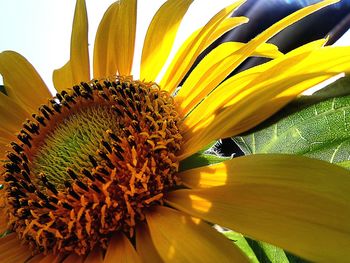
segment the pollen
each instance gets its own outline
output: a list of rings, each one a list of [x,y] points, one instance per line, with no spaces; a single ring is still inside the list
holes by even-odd
[[[67,91],[63,91],[50,100],[48,105],[42,105],[37,113],[23,123],[23,127],[17,135],[18,140],[11,142],[12,150],[4,161],[6,191],[9,226],[23,241],[31,246],[34,252],[57,253],[71,252],[84,256],[96,246],[106,248],[109,238],[117,231],[121,231],[133,238],[137,222],[145,220],[145,210],[152,205],[163,205],[163,195],[180,184],[176,174],[178,170],[178,161],[176,155],[181,146],[180,119],[172,98],[167,92],[163,91],[154,83],[146,83],[133,80],[129,77],[117,77],[112,79],[96,80],[75,86]]]

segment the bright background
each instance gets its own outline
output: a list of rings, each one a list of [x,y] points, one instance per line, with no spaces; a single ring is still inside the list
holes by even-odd
[[[0,0],[0,8],[1,12],[0,21],[0,52],[6,50],[13,50],[18,52],[27,58],[35,67],[51,90],[53,91],[52,78],[52,71],[62,66],[68,61],[69,57],[70,36],[75,4],[75,0]],[[217,12],[222,8],[234,0],[196,0],[191,6],[180,27],[179,35],[176,40],[175,47],[179,45],[189,33],[201,26]],[[148,26],[154,14],[165,0],[140,0],[138,3],[138,16],[136,49],[133,74],[138,75],[138,65],[141,54],[142,43]],[[86,0],[89,22],[89,33],[90,55],[92,54],[95,34],[99,23],[105,11],[114,0]],[[349,33],[348,35],[339,42],[342,46],[350,43]]]
[[[33,1],[21,0],[0,0],[0,8],[1,12],[0,21],[0,52],[6,50],[13,50],[25,56],[34,66],[40,74],[48,86],[53,90],[52,77],[52,71],[62,66],[68,61],[69,57],[70,36],[75,5],[75,0],[37,0]],[[217,1],[207,0],[199,0],[192,4],[187,15],[184,19],[176,42],[178,46],[188,33],[201,26],[222,8],[232,2],[232,0],[221,0]],[[134,72],[137,76],[138,68],[137,66],[141,53],[142,44],[148,25],[157,9],[166,1],[162,0],[142,0],[138,2],[138,14],[136,48],[134,68]],[[89,41],[90,55],[92,55],[95,34],[99,23],[104,13],[113,0],[86,0],[89,23]]]

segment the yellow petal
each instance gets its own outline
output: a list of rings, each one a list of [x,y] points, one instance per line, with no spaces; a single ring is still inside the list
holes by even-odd
[[[302,92],[342,72],[350,72],[350,65],[348,62],[350,58],[350,47],[326,47],[312,51],[307,51],[303,53],[296,52],[254,68],[245,71],[224,82],[201,103],[184,121],[184,126],[187,130],[184,134],[185,142],[182,148],[185,157],[200,149],[205,145],[216,139],[235,135],[245,131],[255,126],[270,116],[293,99]]]
[[[228,179],[227,167],[223,162],[214,166],[206,166],[199,169],[192,169],[181,172],[177,174],[181,180],[181,182],[188,187],[193,188],[205,188],[225,185]]]
[[[288,89],[278,95],[274,98],[264,102],[261,107],[252,112],[245,114],[244,117],[241,117],[241,121],[223,131],[220,137],[224,138],[237,135],[250,129],[262,122],[275,113],[294,99],[297,95],[306,90],[338,74],[324,74],[320,76],[315,75],[313,76],[309,75],[309,79],[303,80],[297,77],[295,79],[291,78],[285,79],[285,81],[280,81],[281,85],[287,82],[291,83],[295,83],[293,89]],[[227,115],[232,115],[227,112]],[[276,82],[275,85],[279,85]]]
[[[7,96],[0,92],[0,123],[1,127],[0,130],[4,130],[5,134],[3,132],[0,136],[3,137],[7,138],[12,137],[11,134],[14,134],[19,131],[22,125],[26,118],[27,118],[31,115],[26,111],[13,100]],[[33,96],[29,97],[33,99]]]
[[[316,12],[318,10],[335,3],[339,2],[341,0],[325,0],[318,3],[303,8],[293,13],[282,19],[264,31],[252,40],[252,42],[254,42],[259,45],[259,43],[265,42],[266,41],[279,32],[290,25],[296,22],[312,13]]]
[[[238,26],[248,22],[249,20],[248,18],[244,17],[229,17],[222,21],[215,29],[210,35],[206,41],[206,42],[201,48],[200,53],[205,50],[205,49],[222,35],[226,32]],[[198,36],[203,29],[203,27],[202,27],[192,33],[186,40],[179,49],[171,65],[175,64],[174,63],[183,52],[187,52],[189,47],[193,42],[196,37],[198,37]],[[166,88],[168,91],[168,87],[163,87]],[[169,90],[170,93],[173,90]]]
[[[222,10],[211,19],[198,33],[188,39],[179,50],[176,55],[166,72],[164,76],[160,82],[160,86],[165,90],[171,92],[175,90],[180,82],[188,71],[194,62],[197,57],[206,45],[210,37],[230,13],[245,1],[238,1],[233,4],[227,7]]]
[[[120,75],[130,75],[132,66],[134,51],[135,40],[136,26],[136,14],[137,0],[119,0],[119,9],[117,17],[116,25],[118,34],[118,38],[116,42],[116,57],[117,67]]]
[[[46,103],[51,96],[50,92],[41,78],[35,69],[24,57],[17,53],[12,51],[5,51],[0,54],[0,73],[3,77],[7,93],[10,98],[15,101],[20,105],[21,105],[29,111],[33,112],[37,110],[40,105]]]
[[[88,255],[84,262],[85,263],[103,263],[103,252],[101,248],[99,247],[95,247]]]
[[[12,134],[10,139],[4,138],[3,134],[4,130],[0,129],[1,134],[0,139],[0,152],[4,153],[6,150],[4,149],[10,149],[9,146],[9,139],[10,141],[13,137],[13,136]]]
[[[41,261],[41,260],[45,258],[45,255],[43,254],[38,254],[34,256],[29,260],[25,262],[28,263],[37,263]]]
[[[229,17],[222,22],[210,36],[207,41],[206,45],[203,49],[203,50],[211,44],[221,36],[225,33],[242,24],[250,22],[248,21],[250,20],[246,17]]]
[[[73,23],[72,34],[71,39],[70,60],[73,79],[74,84],[79,83],[82,81],[90,81],[89,51],[88,53],[88,21],[85,0],[77,0],[76,6]]]
[[[69,60],[62,68],[58,69],[53,71],[53,83],[57,91],[60,92],[69,88],[72,88],[74,84],[72,73],[71,64]]]
[[[89,51],[88,53],[88,21],[87,16],[86,5],[84,0],[77,0],[75,10],[72,31],[71,37],[70,54],[70,60],[61,68],[54,71],[53,78],[56,89],[60,92],[64,87],[66,90],[68,84],[72,84],[69,87],[73,85],[78,84],[83,81],[90,81]]]
[[[118,234],[114,234],[111,239],[103,262],[106,263],[116,263],[121,262],[126,263],[128,262],[133,263],[140,262],[140,259],[134,248],[130,242],[123,233],[118,233]]]
[[[278,59],[275,59],[269,62],[249,69],[239,73],[221,83],[205,100],[204,102],[199,105],[186,117],[185,126],[188,130],[192,129],[197,124],[215,114],[223,108],[225,104],[230,103],[232,104],[232,98],[236,97],[243,92],[252,87],[251,83],[260,84],[261,81],[254,81],[257,79],[266,77],[265,72],[274,67],[277,68],[279,74],[283,74],[282,70],[279,70],[277,65],[282,62],[289,60],[286,64],[292,67],[294,63],[302,63],[305,58],[313,51],[322,47],[326,43],[326,39],[323,39],[311,42],[292,51]]]
[[[142,258],[143,262],[155,263],[159,263],[163,262],[163,261],[158,253],[152,240],[150,234],[147,224],[141,224],[137,227],[136,232],[136,249],[141,258]]]
[[[190,190],[179,190],[168,195],[168,203],[178,209],[197,217],[230,228],[259,240],[268,242],[315,262],[341,262],[348,257],[345,247],[350,247],[350,188],[350,175],[349,171],[334,165],[321,161],[293,155],[252,155],[233,159],[222,164],[209,166],[214,171],[217,166],[221,170],[223,164],[227,166],[227,180],[224,186]],[[201,168],[192,171],[200,174],[208,168]]]
[[[16,137],[14,133],[9,131],[9,130],[4,128],[0,128],[0,139],[1,147],[7,148],[7,145],[8,147],[10,141],[16,140]]]
[[[118,15],[119,3],[115,1],[108,9],[105,13],[100,23],[96,34],[94,48],[93,68],[94,72],[94,78],[98,79],[101,78],[114,75],[117,73],[116,50],[117,48],[116,41],[119,37],[117,33],[116,23]]]
[[[247,44],[235,42],[226,42],[214,49],[207,55],[200,62],[190,74],[179,91],[175,99],[180,102],[180,106],[181,112],[185,115],[195,106],[205,98],[211,91],[215,87],[216,83],[212,85],[207,82],[207,75],[217,67],[228,57],[235,53],[238,55],[239,51]],[[278,51],[278,47],[272,44],[268,44],[264,43],[257,48],[250,56],[259,56],[263,57],[276,58],[284,54]],[[233,67],[230,71],[234,69]]]
[[[206,95],[218,85],[236,68],[248,57],[254,52],[254,50],[283,29],[296,22],[302,18],[316,11],[321,8],[336,2],[337,1],[322,1],[322,2],[306,7],[290,15],[276,23],[264,31],[255,38],[245,45],[239,50],[227,56],[219,61],[211,60],[201,63],[192,71],[190,76],[183,85],[178,95],[178,100],[181,101],[181,107],[186,115],[205,95]],[[193,98],[199,97],[194,103],[191,103]],[[190,98],[187,96],[191,94]]]
[[[47,254],[49,255],[47,255],[38,262],[41,263],[58,263],[63,261],[61,260],[65,257],[64,256],[59,254],[60,255]]]
[[[20,262],[24,262],[31,257],[31,251],[28,246],[25,246],[21,244],[20,240],[17,239],[16,234],[12,233],[2,238],[0,238],[0,246],[1,262],[6,263]]]
[[[146,214],[146,218],[149,226],[152,239],[159,253],[165,262],[248,262],[248,260],[236,246],[221,234],[205,223],[180,213],[175,210],[162,206],[158,206],[150,213]]]
[[[187,11],[193,0],[185,0],[181,1],[175,0],[169,0],[162,5],[153,18],[146,35],[142,52],[141,63],[141,75],[140,79],[144,79],[150,81],[154,81],[167,59],[172,47],[178,29],[183,17]]]
[[[82,263],[84,262],[83,257],[73,253],[74,254],[71,254],[62,262],[67,263]]]
[[[281,20],[274,24],[270,27],[264,31],[248,43],[241,51],[241,56],[237,61],[235,57],[229,59],[213,72],[212,73],[213,77],[217,72],[221,72],[225,69],[234,61],[237,65],[243,61],[244,61],[245,57],[249,56],[257,47],[268,40],[282,30],[298,21],[312,13],[316,12],[316,11],[334,3],[339,2],[339,0],[327,0],[308,6],[293,13]]]

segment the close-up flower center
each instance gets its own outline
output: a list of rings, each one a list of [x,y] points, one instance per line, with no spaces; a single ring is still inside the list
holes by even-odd
[[[112,233],[122,231],[130,237],[134,236],[135,224],[145,219],[144,209],[155,204],[162,204],[164,194],[178,185],[178,179],[175,175],[178,170],[178,162],[176,154],[180,149],[182,138],[179,128],[180,119],[172,98],[166,91],[162,91],[155,83],[145,83],[127,78],[117,78],[83,83],[60,93],[50,100],[50,104],[41,106],[38,114],[33,114],[33,120],[26,120],[17,136],[19,140],[11,142],[13,151],[8,153],[4,164],[9,222],[10,228],[17,233],[19,237],[39,252],[74,252],[80,255],[88,253],[96,244],[105,248]]]

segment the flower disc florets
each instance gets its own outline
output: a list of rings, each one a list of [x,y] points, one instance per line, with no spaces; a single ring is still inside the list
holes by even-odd
[[[115,231],[122,231],[133,237],[136,222],[144,220],[144,209],[154,204],[162,204],[162,199],[165,192],[177,185],[176,173],[178,169],[176,153],[180,148],[182,137],[179,130],[180,120],[171,96],[153,83],[146,83],[118,77],[112,80],[94,81],[76,86],[68,92],[63,91],[50,101],[50,105],[41,105],[39,114],[33,114],[33,120],[27,120],[18,134],[18,141],[11,143],[13,151],[8,153],[4,165],[9,218],[10,226],[24,242],[29,243],[35,250],[46,253],[74,252],[83,256],[96,245],[106,247],[108,239]]]

